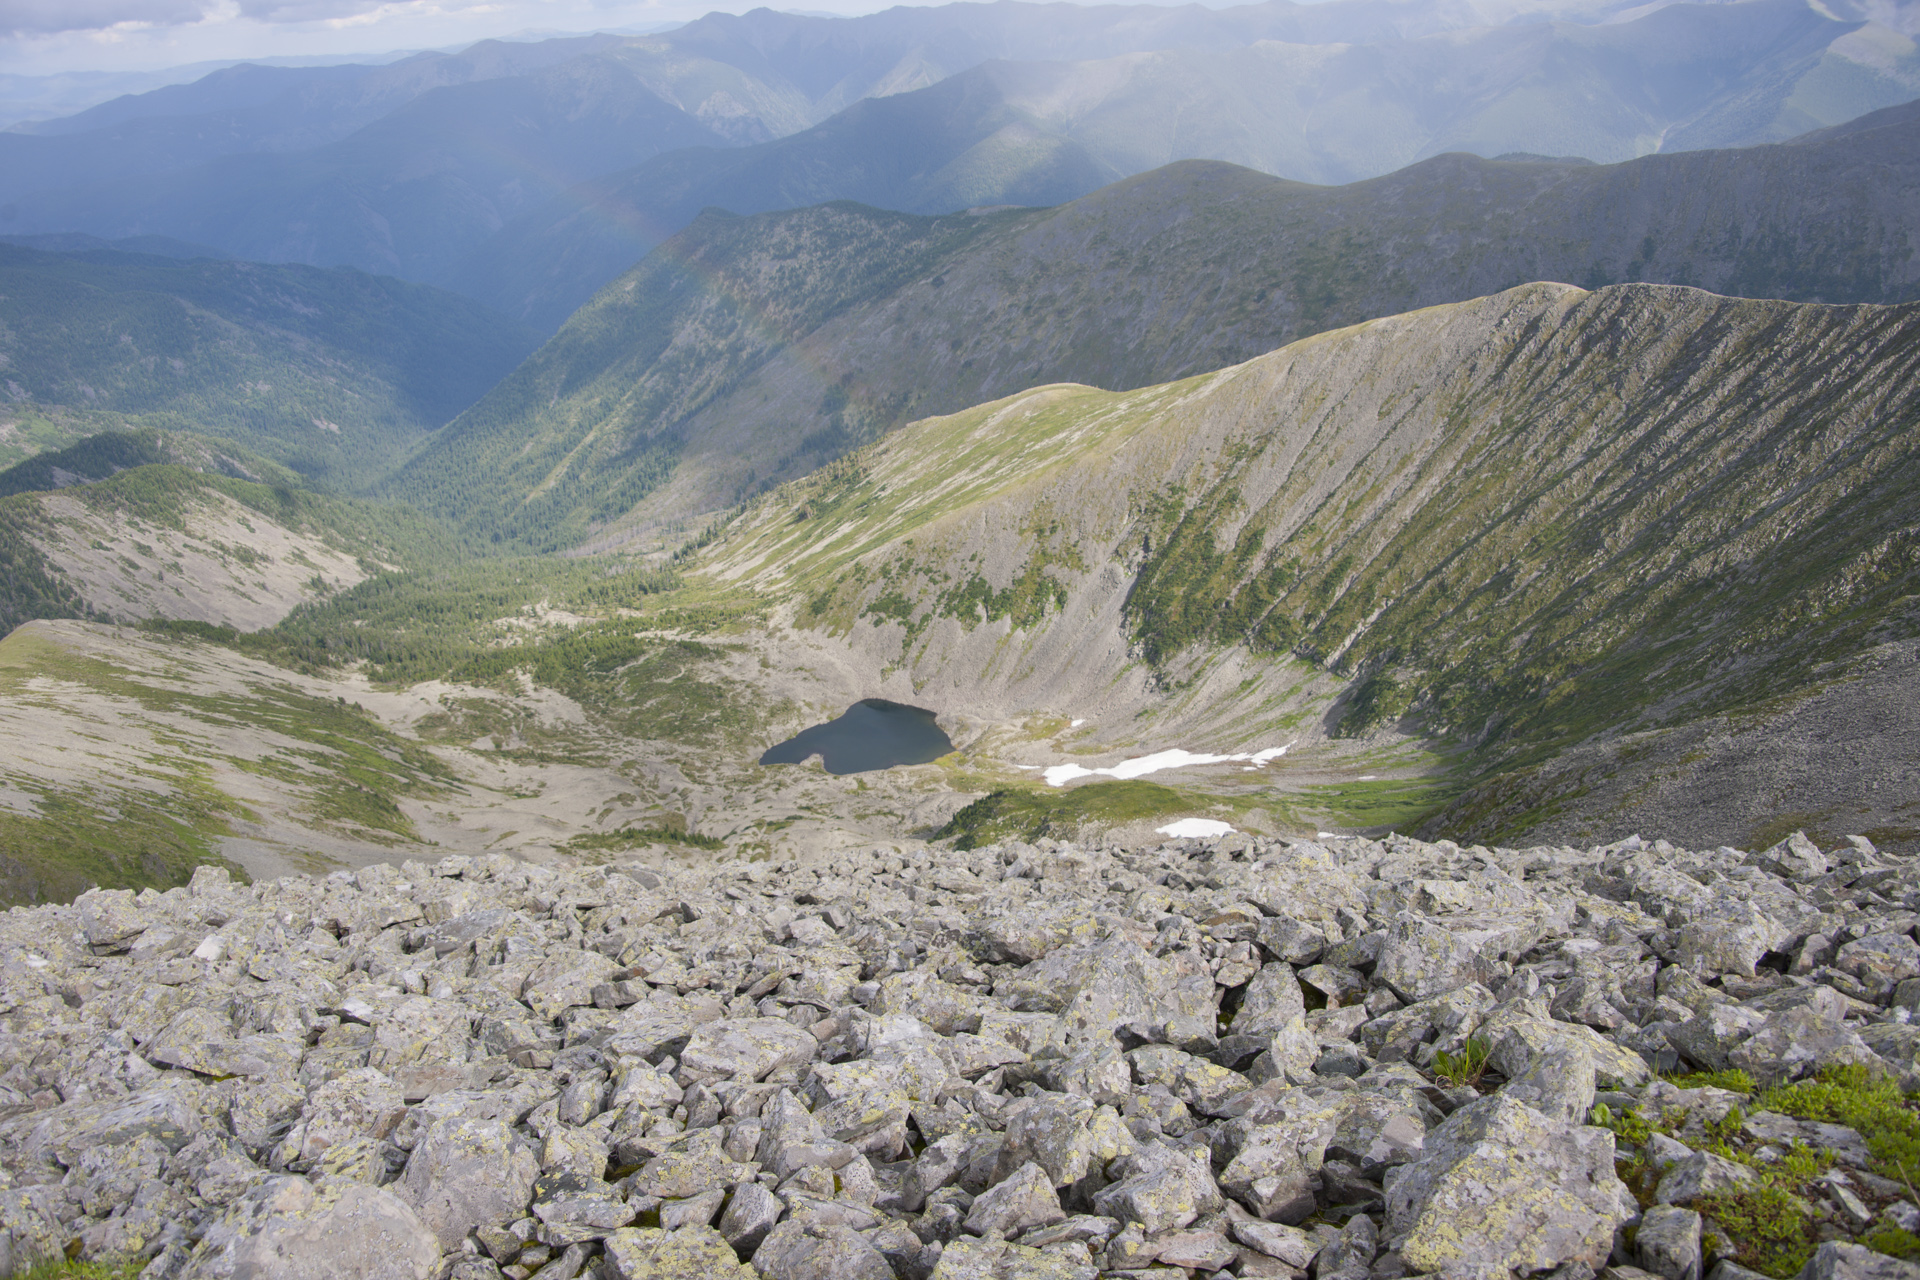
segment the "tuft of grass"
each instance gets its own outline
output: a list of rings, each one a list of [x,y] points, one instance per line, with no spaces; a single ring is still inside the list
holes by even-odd
[[[1485,1072],[1491,1052],[1491,1043],[1483,1038],[1475,1037],[1469,1039],[1457,1055],[1444,1050],[1436,1051],[1431,1065],[1435,1075],[1458,1087],[1476,1084]]]

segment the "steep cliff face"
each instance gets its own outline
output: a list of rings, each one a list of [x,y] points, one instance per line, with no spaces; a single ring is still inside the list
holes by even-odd
[[[394,492],[533,545],[618,544],[639,531],[725,507],[775,480],[790,478],[904,423],[1061,380],[1123,390],[1223,367],[1317,332],[1547,279],[1589,287],[1634,280],[1689,285],[1728,294],[1829,302],[1900,302],[1920,294],[1919,111],[1901,107],[1842,135],[1800,144],[1653,157],[1610,167],[1441,156],[1371,182],[1316,188],[1214,163],[1183,163],[1112,186],[1065,207],[924,219],[841,204],[743,219],[711,213],[601,293],[538,354],[445,432],[395,483]]]
[[[1799,700],[1875,646],[1914,635],[1920,500],[1907,480],[1920,445],[1920,308],[1739,301],[1673,287],[1621,286],[1593,292],[1544,283],[1321,335],[1215,374],[1126,393],[1054,386],[911,427],[751,506],[710,556],[715,576],[793,603],[797,626],[841,635],[878,668],[902,667],[938,702],[993,715],[1070,699],[1170,717],[1205,701],[1208,721],[1250,738],[1268,729],[1254,709],[1304,677],[1295,659],[1351,681],[1323,727],[1338,737],[1397,724],[1473,746],[1468,772],[1487,788],[1572,746]],[[1904,826],[1920,795],[1908,779],[1871,799],[1880,825]],[[1508,831],[1552,816],[1525,805],[1496,817]],[[1448,820],[1472,828],[1485,803],[1471,791]],[[1600,773],[1631,771],[1630,753],[1610,748]],[[1731,839],[1745,819],[1737,801],[1721,817]]]

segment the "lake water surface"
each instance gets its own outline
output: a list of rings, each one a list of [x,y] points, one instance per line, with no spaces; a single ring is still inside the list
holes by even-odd
[[[936,712],[880,699],[869,699],[856,703],[837,719],[812,727],[763,753],[759,764],[798,764],[818,753],[828,773],[841,775],[930,762],[954,749],[950,738],[936,723]]]

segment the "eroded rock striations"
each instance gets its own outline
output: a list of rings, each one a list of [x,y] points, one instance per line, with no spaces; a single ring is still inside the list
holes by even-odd
[[[69,905],[15,909],[0,921],[0,1273],[60,1252],[149,1259],[144,1276],[609,1280],[691,1276],[1044,1280],[1122,1274],[1367,1277],[1643,1274],[1695,1280],[1730,1248],[1711,1201],[1804,1142],[1835,1160],[1805,1194],[1812,1275],[1913,1275],[1916,1269],[1853,1243],[1875,1227],[1920,1228],[1910,1189],[1882,1176],[1861,1133],[1762,1109],[1735,1115],[1736,1094],[1660,1078],[1677,1070],[1746,1070],[1761,1087],[1848,1063],[1920,1088],[1920,889],[1911,866],[1861,840],[1824,852],[1799,835],[1758,855],[1627,841],[1599,848],[1469,849],[1402,838],[1270,841],[1237,835],[1135,852],[1046,841],[973,850],[850,851],[812,862],[603,867],[562,873],[490,855],[240,886],[210,867],[168,893],[91,892]]]

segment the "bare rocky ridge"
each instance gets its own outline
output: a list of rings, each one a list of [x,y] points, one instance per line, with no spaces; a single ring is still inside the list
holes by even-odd
[[[1141,853],[1047,841],[958,852],[861,850],[775,864],[734,860],[557,871],[490,854],[241,886],[213,867],[169,892],[92,891],[68,905],[13,909],[0,923],[0,1239],[8,1268],[62,1253],[148,1257],[147,1279],[262,1275],[467,1280],[713,1276],[1036,1280],[1103,1275],[1350,1277],[1643,1274],[1694,1280],[1735,1245],[1690,1205],[1755,1173],[1743,1160],[1813,1141],[1838,1162],[1809,1187],[1810,1276],[1910,1278],[1917,1270],[1849,1242],[1875,1225],[1920,1226],[1910,1189],[1879,1174],[1859,1132],[1758,1109],[1729,1121],[1740,1095],[1656,1079],[1655,1071],[1743,1068],[1763,1087],[1843,1063],[1920,1087],[1920,972],[1914,867],[1858,838],[1824,852],[1798,834],[1759,854],[1642,843],[1510,850],[1391,840],[1173,842]],[[1435,1073],[1474,1040],[1488,1055],[1476,1088]],[[1638,1115],[1644,1151],[1615,1141]]]

